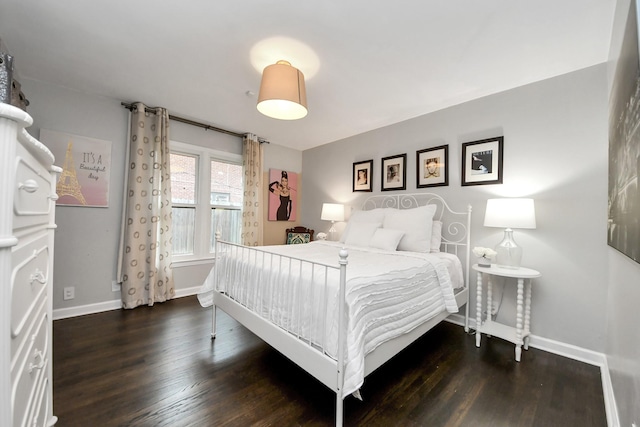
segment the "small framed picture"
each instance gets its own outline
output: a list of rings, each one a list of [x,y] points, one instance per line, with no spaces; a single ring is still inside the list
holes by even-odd
[[[417,161],[416,173],[417,181],[417,188],[421,188],[441,186],[448,186],[448,145],[443,145],[437,147],[429,148],[417,151],[416,155]]]
[[[406,190],[406,153],[404,154],[382,158],[382,183],[381,190],[383,191],[398,190]]]
[[[495,184],[502,184],[503,178],[503,144],[504,136],[496,137],[462,144],[462,173],[461,186]]]
[[[353,163],[353,192],[372,192],[372,180],[373,164],[373,160],[364,161]]]

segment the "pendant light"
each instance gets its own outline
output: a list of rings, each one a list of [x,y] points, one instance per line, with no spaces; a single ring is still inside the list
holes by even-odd
[[[274,64],[267,66],[263,71],[257,106],[259,112],[269,117],[284,120],[294,120],[304,118],[307,114],[307,107],[305,82],[303,73],[299,70],[291,65],[288,61],[281,60]]]

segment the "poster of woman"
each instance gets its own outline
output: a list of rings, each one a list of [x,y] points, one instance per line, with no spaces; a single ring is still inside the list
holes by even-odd
[[[298,177],[298,173],[276,169],[269,169],[269,181],[268,220],[273,221],[296,221]]]

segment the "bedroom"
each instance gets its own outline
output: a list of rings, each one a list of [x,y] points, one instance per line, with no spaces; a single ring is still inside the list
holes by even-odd
[[[310,149],[295,150],[273,142],[265,147],[265,169],[288,169],[300,172],[303,186],[299,223],[324,232],[330,224],[319,219],[322,203],[333,201],[358,206],[350,187],[352,162],[374,158],[374,175],[379,178],[380,158],[405,152],[411,158],[416,150],[449,143],[450,184],[438,191],[458,208],[470,203],[474,208],[473,245],[492,246],[501,238],[499,230],[482,227],[482,213],[488,197],[515,195],[523,188],[536,200],[538,229],[519,233],[518,238],[526,249],[524,263],[545,273],[534,290],[532,346],[608,367],[622,426],[640,422],[638,406],[640,348],[628,337],[637,337],[638,314],[633,303],[639,296],[640,268],[606,244],[609,68],[604,60],[600,63],[562,75],[496,93]],[[99,311],[118,307],[119,292],[112,291],[115,270],[121,200],[117,190],[123,187],[124,154],[114,149],[111,187],[113,192],[109,209],[58,208],[53,305],[58,316],[74,315],[91,310]],[[84,93],[35,79],[23,78],[23,88],[31,102],[29,111],[36,121],[29,131],[36,137],[41,129],[52,129],[114,141],[125,141],[128,112],[119,105],[121,100]],[[461,143],[497,136],[505,135],[505,183],[500,186],[460,187],[459,161]],[[202,131],[184,125],[172,124],[172,140],[231,147],[237,139],[208,131],[202,140]],[[182,274],[178,294],[193,293],[206,274],[206,267],[178,268],[176,275]],[[61,291],[68,286],[76,286],[75,300],[63,301]],[[616,22],[622,21],[629,3],[618,0]],[[514,310],[512,303],[504,303],[505,316]],[[413,162],[408,160],[408,177],[414,175]],[[0,34],[10,47],[10,34]],[[273,229],[273,237],[282,235],[281,229]],[[415,189],[410,177],[407,192]]]

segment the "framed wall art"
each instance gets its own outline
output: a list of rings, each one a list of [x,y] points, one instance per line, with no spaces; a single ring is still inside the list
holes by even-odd
[[[416,151],[416,184],[417,188],[422,188],[448,185],[448,145],[440,146]]]
[[[621,51],[613,79],[612,91],[609,105],[608,196],[607,244],[639,264],[640,262],[640,88],[640,59],[638,41],[637,2],[632,1],[622,40]]]
[[[62,166],[63,170],[58,180],[56,191],[58,198],[56,206],[109,207],[109,189],[111,165],[111,141],[103,140],[44,129],[40,130],[40,140],[49,148],[56,158],[56,164]]]
[[[404,154],[382,158],[382,184],[381,189],[382,191],[401,190],[406,190],[406,153]]]
[[[372,192],[373,166],[373,160],[367,160],[353,163],[353,176],[352,180],[353,186],[353,192]]]
[[[496,137],[462,144],[462,173],[461,186],[495,184],[502,184],[503,176],[503,136]]]
[[[296,221],[298,189],[298,174],[294,172],[276,169],[269,169],[269,183],[268,188],[270,193],[268,200],[268,221]]]

